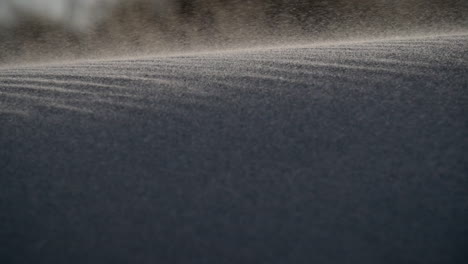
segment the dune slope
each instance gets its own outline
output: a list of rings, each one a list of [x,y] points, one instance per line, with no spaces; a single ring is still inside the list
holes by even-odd
[[[295,47],[289,47],[149,58],[97,61],[31,66],[3,67],[0,72],[0,235],[2,263],[456,263],[468,256],[464,250],[468,242],[467,110],[468,68],[468,35],[454,35]]]

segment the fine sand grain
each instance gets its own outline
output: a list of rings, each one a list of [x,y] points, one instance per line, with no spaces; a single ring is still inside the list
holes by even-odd
[[[310,46],[275,48],[147,58],[61,63],[32,66],[4,66],[0,72],[0,263],[460,263],[467,259],[468,229],[467,121],[468,93],[468,34],[450,35]]]

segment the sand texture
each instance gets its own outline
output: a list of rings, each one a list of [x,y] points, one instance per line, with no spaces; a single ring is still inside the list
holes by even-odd
[[[160,57],[9,66],[0,67],[0,235],[2,263],[458,263],[467,257],[468,231],[468,177],[467,173],[468,127],[468,34],[452,35],[205,53]]]

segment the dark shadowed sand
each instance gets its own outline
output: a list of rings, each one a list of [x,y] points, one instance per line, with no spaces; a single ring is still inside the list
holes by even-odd
[[[467,256],[468,232],[468,177],[467,173],[468,127],[468,34],[445,36],[236,51],[163,57],[82,62],[33,66],[2,67],[0,71],[0,263],[462,263]]]

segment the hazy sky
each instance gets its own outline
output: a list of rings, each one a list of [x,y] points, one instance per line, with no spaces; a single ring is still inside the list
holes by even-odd
[[[54,22],[64,24],[64,25],[78,30],[85,29],[106,15],[106,14],[117,2],[126,0],[0,0],[0,24],[4,26],[9,26],[13,25],[25,17],[31,16],[38,17]]]

